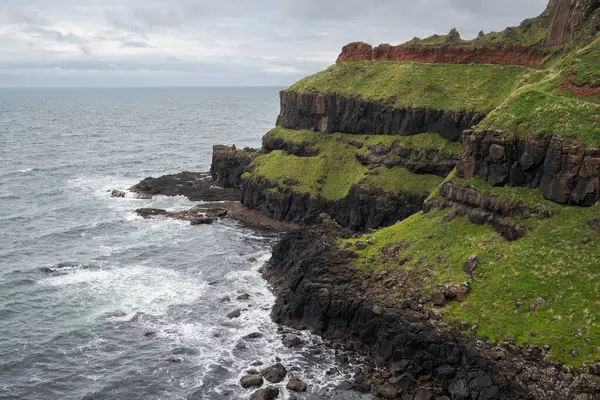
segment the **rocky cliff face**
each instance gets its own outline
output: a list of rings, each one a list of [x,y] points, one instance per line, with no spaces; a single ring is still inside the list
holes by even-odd
[[[328,133],[339,132],[357,134],[388,134],[409,135],[426,132],[439,134],[448,140],[457,141],[464,130],[469,129],[484,119],[485,115],[467,111],[451,111],[417,108],[395,108],[393,103],[371,102],[356,98],[349,98],[336,94],[303,93],[283,91],[280,94],[281,108],[277,123],[287,129],[304,129]]]
[[[266,179],[258,177],[254,177],[244,181],[242,188],[242,194],[241,201],[244,206],[258,211],[276,220],[310,224],[316,223],[322,213],[328,213],[337,223],[346,228],[356,231],[365,231],[391,225],[420,211],[427,196],[408,193],[388,193],[381,191],[368,190],[356,185],[352,187],[349,193],[345,198],[332,201],[287,189],[278,188]]]
[[[272,259],[264,269],[264,275],[274,287],[278,297],[271,315],[276,322],[311,331],[326,338],[343,343],[350,348],[372,357],[382,364],[389,366],[391,372],[384,381],[358,375],[355,379],[355,389],[377,393],[384,384],[393,387],[399,398],[445,398],[468,400],[504,400],[517,399],[562,400],[567,399],[592,400],[600,390],[599,383],[590,376],[569,372],[547,361],[544,356],[544,350],[536,346],[520,348],[508,343],[496,345],[474,340],[439,323],[435,314],[426,310],[421,303],[420,282],[424,277],[415,272],[391,271],[368,273],[351,266],[352,252],[339,249],[333,236],[323,231],[313,230],[292,233],[284,237],[274,248]],[[417,390],[428,397],[413,397]]]
[[[593,206],[600,198],[600,149],[588,148],[559,136],[544,136],[533,139],[513,138],[502,132],[492,131],[473,132],[468,130],[462,137],[463,151],[458,167],[458,176],[467,178],[478,176],[490,184],[497,186],[527,186],[539,189],[546,199],[562,204],[570,204],[580,206]]]
[[[259,151],[252,149],[246,149],[242,150],[238,149],[234,146],[230,147],[221,145],[214,145],[213,150],[211,168],[210,172],[214,180],[215,180],[225,188],[240,188],[242,184],[241,176]]]
[[[549,4],[546,9],[539,18],[541,24],[549,29],[548,44],[553,45],[568,43],[579,35],[591,36],[600,30],[600,19],[590,20],[593,16],[594,11],[600,8],[600,0],[550,0]],[[587,31],[582,31],[587,22],[590,22]]]
[[[355,61],[386,61],[436,63],[453,64],[470,64],[474,63],[508,65],[514,65],[530,67],[538,67],[546,55],[545,52],[519,45],[511,44],[493,44],[485,45],[463,44],[449,44],[432,46],[422,45],[405,45],[393,46],[385,44],[374,47],[366,43],[358,42],[345,45],[336,62]]]

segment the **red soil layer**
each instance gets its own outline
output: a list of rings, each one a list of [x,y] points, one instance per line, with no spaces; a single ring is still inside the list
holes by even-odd
[[[346,45],[337,59],[336,63],[348,61],[366,61],[370,60],[381,61],[407,61],[429,63],[452,64],[488,64],[511,65],[530,67],[538,67],[546,55],[544,52],[519,45],[482,45],[478,46],[470,44],[452,44],[433,46],[410,46],[402,45],[398,46],[384,45],[373,47],[366,43],[357,42]]]
[[[593,86],[588,83],[583,85],[577,85],[567,79],[561,86],[562,90],[568,91],[577,96],[586,97],[591,98],[600,95],[600,86]]]

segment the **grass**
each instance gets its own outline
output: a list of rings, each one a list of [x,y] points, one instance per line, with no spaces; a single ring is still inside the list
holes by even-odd
[[[463,282],[469,278],[462,270],[468,256],[476,255],[479,262],[467,301],[463,303],[452,303],[443,310],[443,319],[450,324],[457,325],[463,322],[479,326],[478,335],[494,341],[504,341],[506,336],[514,337],[519,344],[532,343],[551,346],[553,359],[576,366],[600,360],[600,315],[597,311],[600,306],[600,232],[590,227],[588,221],[599,216],[598,207],[584,208],[561,206],[552,219],[534,220],[529,224],[531,230],[522,240],[508,243],[490,227],[471,224],[467,219],[458,217],[448,222],[443,219],[449,211],[435,210],[428,214],[419,213],[402,222],[369,235],[375,238],[376,244],[358,252],[361,257],[355,262],[358,268],[370,270],[398,269],[430,271],[425,292],[432,292],[437,285]],[[397,258],[408,260],[400,267],[397,260],[382,258],[382,248],[392,243],[404,243]],[[528,308],[538,296],[547,301],[535,312],[529,312]],[[516,307],[517,302],[523,303],[522,307]]]
[[[347,96],[360,97],[366,100],[377,101],[393,101],[396,107],[424,107],[438,109],[468,111],[487,113],[494,109],[512,92],[526,80],[532,80],[540,72],[525,67],[475,64],[471,65],[429,64],[405,62],[379,62],[375,61],[365,62],[361,61],[340,63],[330,67],[326,70],[303,79],[290,87],[288,91],[303,92],[336,93]]]
[[[600,35],[597,35],[597,37],[591,44],[576,52],[570,61],[569,69],[570,75],[569,80],[576,85],[580,86],[588,84],[592,86],[600,86]]]
[[[532,137],[540,135],[554,134],[572,138],[579,138],[585,145],[594,146],[600,145],[600,104],[557,90],[549,90],[550,81],[526,87],[511,96],[505,102],[492,112],[478,125],[476,129],[495,129],[502,130],[520,137]]]
[[[439,151],[454,155],[460,155],[462,148],[461,144],[457,142],[452,142],[435,133],[425,133],[408,136],[390,135],[360,135],[337,133],[321,133],[308,130],[294,130],[288,129],[278,126],[266,134],[266,138],[277,139],[282,139],[286,141],[301,144],[317,145],[319,141],[326,140],[333,140],[348,143],[362,143],[362,147],[357,151],[363,155],[369,155],[369,146],[375,146],[379,144],[383,144],[389,146],[396,144],[401,147],[413,149],[440,150]]]
[[[361,150],[357,149],[356,143],[361,137],[356,135],[340,134],[324,134],[307,131],[291,131],[281,128],[276,128],[267,134],[273,137],[281,137],[299,143],[309,143],[315,149],[319,150],[319,155],[312,157],[300,157],[288,154],[284,151],[278,150],[257,157],[251,165],[252,173],[246,174],[243,178],[260,177],[265,178],[280,188],[321,197],[327,200],[338,200],[347,196],[352,186],[357,184],[370,189],[380,189],[387,192],[405,192],[426,195],[441,183],[443,178],[431,175],[416,175],[401,167],[388,168],[382,167],[372,172],[358,161],[355,153],[366,150],[368,144],[403,142],[408,138],[396,136],[370,136],[365,138]],[[456,151],[456,144],[445,144],[428,136],[424,139],[409,140],[405,143],[435,145],[442,147],[448,146]]]

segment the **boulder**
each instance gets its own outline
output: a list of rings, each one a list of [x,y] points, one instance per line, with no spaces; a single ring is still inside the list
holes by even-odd
[[[149,218],[156,216],[163,216],[167,215],[167,211],[163,209],[151,208],[140,208],[135,211],[138,215],[146,219]]]
[[[440,307],[444,307],[446,304],[446,297],[442,292],[436,291],[438,292],[434,292],[432,296],[432,303],[436,306]]]
[[[278,364],[273,365],[262,370],[261,375],[268,381],[272,383],[278,383],[283,381],[287,374],[287,369],[280,363],[276,363]]]
[[[212,224],[215,220],[215,218],[207,217],[197,217],[190,220],[191,225],[201,225]]]
[[[478,260],[476,256],[473,255],[469,257],[465,263],[463,268],[464,272],[470,276],[472,279],[473,277],[473,273],[477,267],[478,265]]]
[[[284,346],[290,348],[297,347],[302,345],[302,340],[296,335],[292,334],[288,334],[283,338],[283,342]]]
[[[393,385],[389,384],[385,384],[383,385],[379,385],[374,388],[374,395],[386,399],[395,399],[398,395],[398,391]]]
[[[423,388],[419,388],[416,394],[415,395],[414,400],[434,400],[435,395],[434,394],[430,389]]]
[[[305,383],[301,380],[295,377],[292,377],[289,381],[286,386],[287,389],[296,392],[305,392],[307,389],[307,384]]]
[[[111,193],[111,197],[120,198],[122,198],[126,197],[126,193],[124,191],[116,190],[112,190]]]
[[[236,299],[240,301],[244,301],[249,300],[250,296],[249,294],[243,294],[239,296]]]
[[[260,389],[255,392],[250,396],[250,400],[272,400],[276,399],[279,395],[279,389],[275,387],[269,387],[261,389]]]
[[[251,388],[257,388],[263,385],[263,377],[257,374],[250,374],[252,375],[247,375],[241,378],[240,383],[241,386],[246,389]]]
[[[227,314],[227,318],[232,319],[237,318],[241,316],[241,312],[238,308],[237,310],[231,311],[231,312]]]

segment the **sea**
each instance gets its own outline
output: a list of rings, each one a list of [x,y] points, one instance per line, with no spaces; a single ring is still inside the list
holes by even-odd
[[[240,388],[239,380],[249,368],[260,369],[280,361],[290,373],[308,383],[308,393],[298,394],[285,390],[287,379],[279,385],[282,399],[319,399],[337,385],[350,379],[363,359],[309,333],[290,331],[270,321],[269,313],[275,299],[258,270],[268,259],[277,234],[254,230],[228,219],[212,225],[192,226],[185,222],[166,219],[143,220],[133,210],[147,206],[179,211],[197,205],[182,197],[160,197],[142,201],[129,192],[125,198],[111,198],[110,190],[126,190],[144,178],[185,171],[208,171],[213,144],[260,147],[261,136],[274,126],[279,107],[278,88],[0,88],[0,399],[46,400],[51,399],[247,399],[253,391]],[[300,336],[305,345],[292,349],[284,347],[281,338],[288,331]],[[232,320],[225,315],[239,308],[241,317]],[[251,297],[245,301],[236,298],[245,293]],[[365,400],[371,396],[351,395]]]

